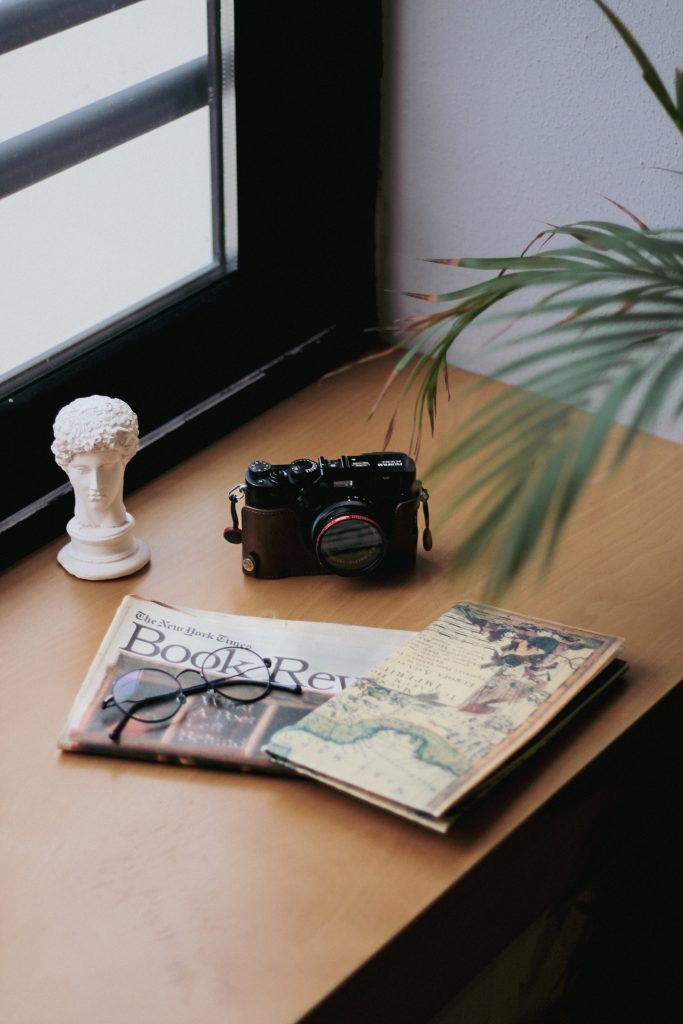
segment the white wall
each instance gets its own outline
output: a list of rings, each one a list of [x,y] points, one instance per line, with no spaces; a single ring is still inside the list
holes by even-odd
[[[642,80],[638,65],[593,0],[389,0],[385,18],[386,48],[382,195],[383,323],[389,323],[409,313],[434,311],[435,307],[398,294],[406,290],[431,293],[452,290],[475,278],[475,272],[445,268],[423,262],[424,257],[515,255],[546,225],[585,219],[628,220],[600,195],[608,195],[634,212],[651,227],[682,226],[683,177],[654,169],[653,165],[683,169],[683,146],[677,132]],[[683,66],[683,0],[612,0],[612,7],[638,39],[669,89],[673,89],[675,66]],[[452,362],[485,374],[492,366],[478,346],[493,333],[489,326],[464,335],[451,352]],[[683,427],[662,422],[656,432],[683,441]]]

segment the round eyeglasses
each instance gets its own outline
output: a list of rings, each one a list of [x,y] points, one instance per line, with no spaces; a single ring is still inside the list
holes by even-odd
[[[108,735],[116,742],[130,719],[149,724],[159,724],[172,718],[186,702],[188,696],[200,693],[218,695],[240,704],[251,704],[264,698],[274,689],[295,693],[302,693],[299,683],[275,683],[271,676],[271,660],[262,657],[250,648],[239,645],[227,645],[204,655],[198,668],[184,669],[175,675],[170,671],[152,665],[134,668],[117,677],[112,686],[111,694],[102,701],[102,709],[117,707],[124,715]]]

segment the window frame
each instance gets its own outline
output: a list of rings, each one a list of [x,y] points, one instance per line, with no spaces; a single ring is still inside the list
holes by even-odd
[[[375,272],[375,212],[378,183],[381,72],[381,0],[341,3],[254,4],[252,0],[235,0],[234,13],[239,254],[237,270],[216,272],[182,290],[173,303],[149,310],[140,322],[124,324],[67,357],[47,361],[30,379],[21,379],[0,396],[3,435],[12,447],[11,491],[0,522],[0,568],[61,534],[73,508],[72,489],[50,452],[53,420],[61,407],[80,395],[109,394],[126,400],[138,414],[142,446],[125,473],[127,494],[230,430],[372,345],[377,318]]]

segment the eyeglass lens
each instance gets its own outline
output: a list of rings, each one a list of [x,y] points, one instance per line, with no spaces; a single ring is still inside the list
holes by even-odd
[[[252,650],[244,647],[229,645],[206,655],[201,665],[201,676],[210,688],[219,692],[229,699],[247,703],[259,700],[269,692],[271,685],[268,663]]]
[[[182,701],[182,686],[171,674],[157,668],[139,668],[130,671],[117,678],[112,688],[112,696],[115,703],[127,716],[143,722],[160,722],[171,718],[177,711]]]

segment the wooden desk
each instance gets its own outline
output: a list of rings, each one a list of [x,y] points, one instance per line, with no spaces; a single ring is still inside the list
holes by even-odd
[[[134,578],[94,583],[72,579],[55,562],[60,539],[3,574],[0,612],[3,641],[1,779],[2,805],[0,1017],[8,1024],[162,1021],[166,1024],[282,1024],[301,1020],[418,1022],[428,1016],[545,904],[568,872],[596,813],[590,766],[672,689],[683,673],[683,547],[678,528],[683,497],[683,451],[669,442],[651,440],[615,481],[595,484],[579,510],[551,572],[544,581],[529,572],[505,598],[506,606],[625,638],[631,674],[627,685],[442,837],[311,782],[59,754],[56,739],[92,656],[125,592],[217,611],[420,629],[458,599],[479,596],[478,576],[454,577],[447,564],[460,523],[441,520],[439,487],[432,487],[433,552],[423,554],[410,584],[330,577],[258,581],[242,576],[239,548],[224,544],[228,487],[242,480],[248,461],[261,456],[275,462],[381,448],[390,406],[368,424],[366,413],[393,361],[383,359],[323,379],[127,498],[140,537],[151,546],[152,564]],[[456,398],[440,412],[436,441],[426,440],[418,467],[423,473],[457,415],[466,414]],[[406,448],[410,429],[408,405],[393,444]]]

